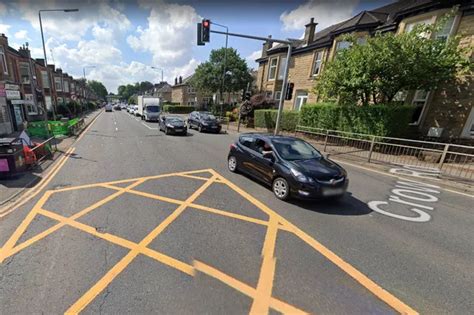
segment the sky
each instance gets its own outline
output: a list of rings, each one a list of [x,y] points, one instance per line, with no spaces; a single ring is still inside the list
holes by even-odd
[[[87,79],[102,81],[109,92],[117,93],[117,86],[146,80],[156,83],[161,81],[161,70],[152,67],[163,69],[164,79],[172,84],[175,77],[190,75],[200,63],[206,61],[211,50],[225,46],[225,36],[211,33],[211,41],[204,46],[196,46],[196,23],[205,18],[228,27],[230,32],[248,34],[265,37],[271,35],[275,38],[302,38],[305,26],[313,16],[318,23],[317,30],[342,21],[362,11],[376,8],[394,1],[390,0],[259,0],[199,0],[164,1],[160,0],[30,0],[0,0],[0,32],[8,36],[10,47],[17,48],[28,42],[33,58],[43,58],[38,13],[39,9],[79,9],[79,12],[42,12],[42,19],[48,63],[53,63],[74,77],[82,77],[85,65]],[[236,48],[241,57],[245,58],[250,68],[258,68],[254,60],[261,55],[262,42],[229,36],[229,47]],[[211,29],[224,30],[214,24]]]

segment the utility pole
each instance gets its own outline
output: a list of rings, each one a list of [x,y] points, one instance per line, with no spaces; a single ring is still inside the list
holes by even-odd
[[[221,117],[223,117],[223,105],[224,101],[223,96],[225,84],[225,80],[227,64],[227,59],[228,39],[228,27],[224,25],[216,23],[211,21],[210,24],[212,25],[216,25],[226,29],[225,49],[224,56],[224,60],[223,71],[221,87],[220,99],[221,107]]]

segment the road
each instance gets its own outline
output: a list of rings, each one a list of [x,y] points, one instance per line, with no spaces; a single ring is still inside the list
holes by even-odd
[[[437,198],[430,201],[429,219],[424,222],[407,221],[404,217],[415,217],[405,205],[391,202],[378,206],[392,213],[398,213],[399,218],[374,211],[367,205],[372,201],[387,201],[397,185],[397,178],[345,164],[350,180],[349,193],[341,202],[284,202],[277,200],[269,189],[242,175],[230,173],[225,165],[228,148],[236,136],[232,134],[201,134],[193,130],[186,137],[166,136],[158,131],[156,124],[141,122],[123,111],[101,114],[75,145],[72,152],[52,179],[38,195],[0,220],[0,313],[7,314],[80,312],[85,313],[266,313],[391,313],[404,312],[473,314],[474,270],[474,216],[471,197],[436,188],[428,191]]]

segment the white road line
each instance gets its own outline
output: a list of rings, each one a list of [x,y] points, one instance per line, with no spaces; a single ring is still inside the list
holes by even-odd
[[[142,125],[143,125],[149,129],[152,130],[156,130],[159,128],[153,128],[149,126],[143,122],[142,121]]]
[[[387,176],[396,178],[401,179],[409,179],[409,177],[404,177],[392,174],[390,174],[385,172],[372,169],[361,166],[347,162],[342,161],[337,159],[331,159],[338,163],[348,165],[357,168],[369,171]],[[474,195],[457,191],[441,187],[442,190],[453,193],[461,195],[472,198],[474,198]]]
[[[116,126],[115,130],[118,131],[118,128]]]

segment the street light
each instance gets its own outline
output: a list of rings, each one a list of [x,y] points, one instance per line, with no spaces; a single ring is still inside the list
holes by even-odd
[[[88,68],[96,68],[96,66],[91,65],[89,66],[83,66],[83,77],[86,83],[86,74],[85,69]]]
[[[52,88],[53,84],[52,81],[49,76],[48,66],[47,59],[45,44],[43,31],[42,24],[41,12],[66,12],[66,13],[79,11],[79,9],[46,9],[42,10],[39,10],[38,12],[40,28],[42,43],[44,55],[44,64],[46,68],[47,76],[49,85],[50,97],[52,103]],[[47,108],[45,100],[44,102],[44,115],[45,125],[47,132],[47,136],[49,137],[48,121],[47,112]],[[53,117],[54,115],[54,106],[53,108]]]
[[[163,68],[159,68],[159,67],[152,66],[151,68],[157,70],[161,70],[161,82],[164,82],[163,75]]]

